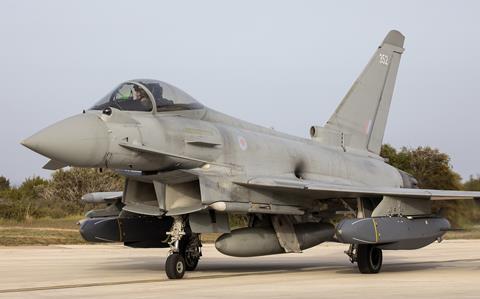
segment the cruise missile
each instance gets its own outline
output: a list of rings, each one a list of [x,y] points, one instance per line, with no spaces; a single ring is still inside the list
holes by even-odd
[[[170,228],[172,223],[172,219],[168,217],[161,219],[157,217],[144,216],[140,217],[110,217],[88,218],[84,219],[79,222],[80,229],[80,233],[83,239],[89,242],[123,242],[126,246],[135,247],[169,247],[164,241],[168,237],[166,233]]]
[[[343,219],[336,227],[336,237],[339,242],[350,244],[372,244],[381,249],[417,249],[426,246],[439,239],[450,229],[450,224],[447,219],[438,217],[418,218],[394,217],[375,217],[371,218],[351,219]]]
[[[273,227],[252,227],[236,229],[229,233],[221,235],[215,242],[215,246],[217,250],[226,255],[240,257],[247,257],[286,253],[285,249],[281,245]],[[333,225],[326,223],[300,223],[294,225],[295,234],[301,250],[307,249],[317,245],[323,242],[331,240],[334,234],[334,229]]]

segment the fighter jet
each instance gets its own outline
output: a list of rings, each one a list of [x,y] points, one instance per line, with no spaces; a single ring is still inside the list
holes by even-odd
[[[418,249],[438,240],[451,228],[448,220],[432,213],[432,200],[479,199],[480,192],[472,192],[419,189],[413,176],[391,166],[379,155],[401,56],[404,51],[404,35],[394,30],[389,32],[336,110],[323,126],[313,125],[309,131],[311,139],[300,138],[249,123],[208,108],[180,89],[161,81],[140,79],[122,83],[86,111],[45,128],[22,142],[24,146],[51,159],[43,168],[56,169],[68,166],[112,169],[125,177],[124,191],[85,194],[83,201],[107,204],[106,208],[89,211],[80,224],[80,232],[85,240],[93,242],[121,242],[130,247],[170,248],[165,267],[166,275],[172,279],[183,278],[185,271],[194,271],[201,256],[201,233],[221,233],[214,245],[224,255],[247,257],[286,253],[297,253],[326,241],[348,244],[347,255],[352,263],[356,262],[360,273],[378,273],[382,267],[382,250]],[[234,229],[229,224],[229,215],[242,215],[249,222],[245,227]]]

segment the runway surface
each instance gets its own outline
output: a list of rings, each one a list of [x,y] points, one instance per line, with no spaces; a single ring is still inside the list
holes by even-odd
[[[193,298],[342,298],[349,297],[372,298],[415,298],[424,297],[447,298],[480,298],[480,240],[448,240],[439,244],[435,243],[423,249],[410,251],[384,251],[384,265],[381,274],[361,275],[343,252],[347,246],[333,243],[322,244],[303,253],[251,258],[231,258],[218,253],[212,245],[204,245],[203,256],[197,271],[187,273],[183,280],[169,281],[164,274],[164,265],[167,249],[132,249],[117,245],[80,245],[37,247],[0,247],[0,298]]]

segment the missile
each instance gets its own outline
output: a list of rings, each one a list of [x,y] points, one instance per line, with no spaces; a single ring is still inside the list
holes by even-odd
[[[81,200],[87,203],[96,203],[94,204],[101,203],[113,203],[122,198],[123,194],[123,192],[96,192],[92,193],[89,193],[82,196]]]
[[[130,217],[126,218],[114,217],[110,217],[88,218],[84,219],[79,222],[80,229],[79,230],[83,239],[89,242],[123,242],[126,246],[135,247],[169,247],[164,241],[168,238],[166,232],[169,231],[172,224],[172,218],[168,217],[162,218],[146,216],[148,217]]]
[[[79,231],[83,239],[88,242],[119,242],[122,240],[121,235],[119,228],[118,217],[104,217],[100,218],[90,218],[84,219],[79,221]]]
[[[215,243],[217,250],[226,255],[241,257],[247,257],[267,255],[285,253],[285,249],[281,246],[275,231],[272,227],[250,227],[248,228],[242,228],[234,230],[230,233],[224,234],[217,239]],[[301,250],[307,249],[326,241],[331,240],[334,234],[334,229],[333,225],[325,223],[300,223],[294,225],[295,233]]]
[[[337,225],[335,234],[338,241],[342,243],[353,244],[377,244],[379,249],[417,249],[430,244],[444,235],[446,231],[450,229],[450,224],[446,218],[413,218],[411,219],[403,217],[375,217],[373,218],[349,219],[344,219]]]

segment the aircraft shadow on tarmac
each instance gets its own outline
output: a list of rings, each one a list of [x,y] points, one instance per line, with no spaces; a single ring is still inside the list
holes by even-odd
[[[258,274],[271,274],[287,272],[308,272],[331,271],[340,274],[351,274],[358,273],[357,267],[347,261],[343,262],[323,260],[314,261],[290,260],[278,260],[238,259],[225,261],[224,259],[215,258],[211,258],[200,263],[197,271],[204,273],[212,272],[213,273],[245,274],[249,275],[253,273]],[[159,272],[164,270],[164,258],[144,257],[142,258],[133,258],[117,259],[114,261],[97,264],[93,268],[127,271],[130,270],[141,270],[146,271]],[[384,264],[383,272],[388,273],[406,272],[413,271],[427,270],[445,267],[449,267],[452,264],[466,262],[480,262],[480,259],[473,258],[471,259],[459,259],[440,261],[410,262],[393,262]]]
[[[407,262],[391,263],[392,264],[385,263],[382,270],[383,273],[397,273],[402,272],[417,271],[434,269],[448,267],[455,263],[470,262],[480,262],[480,259],[460,259],[440,261],[411,262]],[[339,273],[352,273],[349,271],[341,270],[335,272]]]

